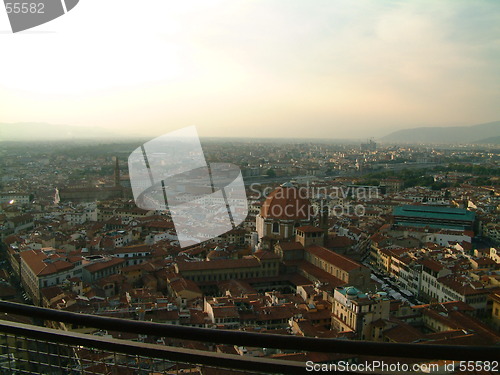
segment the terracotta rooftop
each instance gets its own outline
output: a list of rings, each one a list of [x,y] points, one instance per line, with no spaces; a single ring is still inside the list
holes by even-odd
[[[423,266],[432,270],[433,271],[438,272],[444,269],[445,268],[443,265],[436,261],[432,259],[422,259],[417,262],[423,265]]]
[[[239,318],[239,314],[236,306],[212,306],[212,307],[214,318]]]
[[[301,231],[307,233],[320,233],[324,232],[324,230],[320,228],[315,227],[310,225],[304,225],[306,226],[301,226],[296,228],[297,231]]]
[[[333,248],[343,248],[351,246],[354,244],[354,241],[348,237],[344,236],[329,236],[327,242],[326,241],[326,246]]]
[[[220,290],[224,294],[228,291],[234,297],[241,295],[256,294],[257,292],[247,281],[231,279],[232,280],[225,280],[218,283],[219,292]]]
[[[52,299],[62,294],[64,294],[64,290],[61,287],[57,286],[51,286],[53,287],[49,287],[41,289],[41,293],[46,299],[50,301]]]
[[[260,261],[253,257],[252,258],[234,259],[227,259],[225,260],[219,259],[208,261],[187,262],[183,261],[178,261],[177,266],[179,272],[204,270],[225,269],[249,268],[256,267],[260,267]]]
[[[280,256],[277,254],[273,252],[260,250],[260,251],[255,252],[253,255],[259,259],[263,260],[270,259],[280,259]]]
[[[462,276],[454,274],[451,274],[440,278],[439,277],[438,281],[449,288],[462,295],[488,294],[493,290],[491,289],[483,288],[481,282],[471,281],[467,279]]]
[[[152,252],[151,246],[147,245],[131,245],[133,246],[129,246],[117,248],[112,251],[113,254],[130,253]]]
[[[192,291],[198,293],[202,296],[202,293],[200,289],[195,282],[192,281],[184,278],[180,278],[173,280],[170,282],[170,286],[174,291],[178,293],[183,291],[185,290]]]
[[[329,250],[321,246],[313,245],[306,248],[306,251],[316,256],[337,267],[345,271],[349,271],[363,267],[360,264],[346,257]]]
[[[65,258],[61,256],[56,254],[48,255],[43,252],[39,250],[28,250],[20,253],[21,257],[35,275],[40,276],[45,276],[73,269],[75,265],[65,260]]]
[[[125,262],[125,260],[120,258],[111,258],[111,259],[107,261],[97,262],[84,267],[87,271],[93,273],[111,267],[121,264]]]
[[[423,338],[424,338],[424,334],[415,328],[406,323],[402,323],[384,332],[384,336],[391,341],[398,343],[409,343],[414,342]]]
[[[340,279],[306,261],[294,261],[290,262],[286,262],[287,265],[292,263],[296,264],[301,271],[307,274],[311,277],[320,281],[320,282],[329,284],[333,288],[346,285],[346,283]]]
[[[281,242],[276,246],[279,246],[283,251],[292,250],[302,250],[304,249],[303,245],[299,242],[293,241],[288,241],[286,242]]]

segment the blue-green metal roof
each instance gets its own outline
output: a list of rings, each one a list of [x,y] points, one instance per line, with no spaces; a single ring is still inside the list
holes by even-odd
[[[359,298],[367,298],[367,295],[358,289],[353,286],[350,286],[346,287],[340,287],[336,289],[342,294],[345,295],[357,296],[355,297]]]
[[[473,222],[475,218],[475,213],[464,209],[450,207],[434,206],[418,206],[406,205],[404,206],[399,206],[394,208],[393,213],[394,216],[401,216],[410,218],[413,217],[446,220],[456,220]]]

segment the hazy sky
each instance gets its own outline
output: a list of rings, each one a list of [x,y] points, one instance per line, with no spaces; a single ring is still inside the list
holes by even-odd
[[[184,126],[196,125],[202,136],[243,136],[352,138],[384,135],[395,129],[419,126],[467,125],[500,120],[500,1],[441,0],[417,1],[255,0],[251,1],[109,0],[80,0],[80,4],[65,16],[27,32],[12,35],[5,10],[0,11],[0,123],[37,122],[98,127],[140,135],[158,135]]]

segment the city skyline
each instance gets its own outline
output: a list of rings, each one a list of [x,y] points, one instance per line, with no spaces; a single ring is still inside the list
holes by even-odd
[[[189,374],[277,373],[290,374],[317,371],[386,373],[497,374],[500,355],[500,74],[500,2],[492,0],[467,1],[329,0],[225,0],[201,1],[37,0],[29,3],[5,0],[5,13],[0,6],[0,308],[0,373]]]
[[[395,130],[424,126],[463,126],[496,121],[500,116],[496,105],[499,95],[497,63],[498,59],[499,5],[491,0],[473,4],[462,1],[394,3],[390,2],[321,2],[313,5],[302,2],[227,2],[174,4],[150,0],[144,3],[142,10],[120,2],[120,18],[113,19],[113,29],[109,29],[109,15],[116,12],[117,1],[99,5],[99,14],[95,2],[87,1],[67,16],[19,35],[0,32],[0,40],[9,57],[0,63],[4,73],[0,79],[0,98],[3,102],[0,123],[39,122],[103,129],[128,136],[151,136],[196,124],[202,137],[238,137],[363,139],[385,135]],[[0,13],[0,30],[8,29],[6,14]]]

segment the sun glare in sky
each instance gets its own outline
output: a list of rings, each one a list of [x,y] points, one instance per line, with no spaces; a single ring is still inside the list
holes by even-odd
[[[11,34],[6,12],[0,11],[0,44],[2,48],[0,63],[0,123],[33,122],[99,127],[139,135],[159,134],[192,124],[197,125],[201,135],[220,136],[320,137],[349,138],[383,135],[395,129],[418,126],[470,125],[499,119],[500,1],[350,1],[246,1],[82,0],[76,8],[65,16],[26,32]]]

